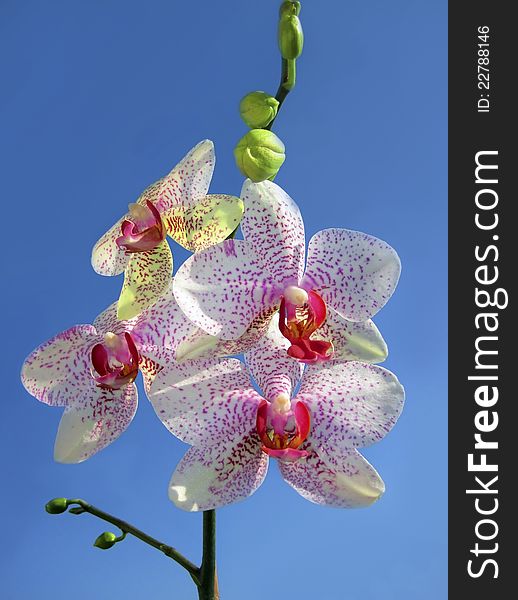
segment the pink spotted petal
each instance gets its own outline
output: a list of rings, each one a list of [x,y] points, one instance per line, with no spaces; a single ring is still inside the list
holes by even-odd
[[[159,199],[162,188],[163,182],[163,177],[150,185],[142,192],[137,200],[137,203],[146,206],[148,202],[152,203],[156,207],[157,203]]]
[[[144,388],[147,396],[149,396],[151,388],[157,376],[163,368],[161,364],[149,357],[141,348],[141,352],[140,356],[139,369],[143,378]]]
[[[352,321],[364,321],[372,317],[386,304],[396,287],[400,272],[400,261],[395,251],[385,242],[363,233],[342,229],[326,229],[315,234],[309,243],[306,272],[301,285],[306,289],[313,289],[320,294],[329,307],[333,308],[342,316]]]
[[[110,332],[118,334],[126,332],[131,333],[134,327],[137,322],[136,318],[125,321],[119,320],[117,316],[117,302],[115,302],[98,315],[94,321],[93,325],[99,335],[103,335],[106,333]]]
[[[312,335],[312,339],[319,339],[331,342],[334,350],[332,357],[333,360],[359,361],[373,363],[383,362],[387,358],[388,352],[387,346],[376,325],[370,320],[358,322],[349,321],[332,309],[328,309],[327,319],[321,328]]]
[[[304,227],[300,211],[295,203],[282,188],[270,181],[256,183],[246,180],[243,186],[241,195],[245,205],[245,214],[241,223],[241,227],[244,237],[263,262],[277,284],[283,288],[289,285],[297,285],[302,277],[304,267],[305,245]]]
[[[134,319],[135,324],[131,332],[133,337],[141,349],[145,347],[151,352],[155,347],[154,355],[163,348],[165,357],[173,357],[178,345],[184,340],[200,330],[196,325],[187,319],[176,302],[173,292],[172,279],[169,275],[169,284],[163,293],[152,306],[147,309]]]
[[[246,332],[256,317],[278,305],[281,293],[247,243],[241,240],[228,240],[192,256],[180,267],[174,279],[174,292],[177,302],[187,317],[209,334],[225,340],[236,340]]]
[[[289,357],[287,353],[290,343],[280,332],[278,326],[278,314],[272,320],[267,333],[244,356],[252,376],[262,391],[265,398],[272,400],[280,394],[286,394],[291,397],[293,391],[300,381],[304,368],[302,363]]]
[[[226,357],[241,354],[251,349],[266,332],[276,310],[272,308],[266,310],[255,318],[244,334],[240,336],[237,340],[223,340],[216,336],[209,335],[200,328],[195,327],[195,330],[190,335],[186,336],[178,346],[176,351],[175,360],[182,361],[195,358]]]
[[[176,206],[162,214],[168,235],[185,248],[192,252],[198,252],[223,241],[239,226],[243,213],[243,201],[235,196],[216,194],[212,194],[201,198],[191,207]]]
[[[78,392],[84,381],[91,379],[90,372],[90,349],[99,340],[95,328],[91,325],[77,325],[57,335],[40,346],[29,355],[22,366],[21,378],[24,386],[29,393],[44,403],[55,406],[67,406]]]
[[[245,333],[237,341],[223,340],[215,336],[209,335],[186,317],[174,298],[172,280],[169,287],[156,303],[136,318],[127,322],[121,322],[132,324],[131,334],[138,345],[141,353],[163,365],[178,361],[190,360],[196,358],[223,357],[239,354],[251,348],[266,331],[275,309],[267,311],[256,318]]]
[[[381,497],[385,489],[383,481],[373,467],[357,452],[353,449],[338,465],[330,465],[325,456],[318,454],[308,446],[309,456],[293,462],[279,462],[279,468],[284,479],[292,487],[304,498],[314,503],[337,508],[355,508],[368,507]]]
[[[125,272],[124,283],[118,303],[117,317],[122,320],[130,320],[137,316],[143,311],[153,305],[168,288],[170,284],[173,265],[173,259],[168,242],[164,240],[153,251],[136,253],[132,255]]]
[[[111,227],[96,243],[92,251],[91,262],[94,269],[97,273],[106,276],[112,276],[117,275],[123,272],[128,262],[129,258],[125,251],[116,244],[116,240],[121,234],[121,226],[126,217],[125,215]]]
[[[78,463],[87,459],[117,439],[126,429],[132,420],[137,408],[137,390],[134,384],[130,384],[118,390],[107,390],[96,387],[92,379],[91,384],[83,386],[80,396],[76,397],[75,401],[67,407],[61,419],[54,447],[54,457],[57,462],[64,463]]]
[[[239,360],[234,359],[218,360],[194,360],[179,364],[171,364],[164,368],[156,377],[148,395],[157,415],[168,429],[181,440],[192,445],[205,445],[225,440],[236,441],[255,426],[256,412],[261,399],[253,387],[245,367]]]
[[[168,175],[158,182],[160,186],[156,206],[161,214],[175,206],[189,207],[195,205],[196,201],[207,194],[215,165],[214,144],[209,140],[204,140],[195,146],[171,171]]]
[[[245,499],[255,492],[264,480],[268,467],[268,456],[262,451],[260,441],[254,433],[245,436],[235,444],[223,443],[201,448],[194,447],[189,450],[176,468],[169,485],[169,497],[177,507],[187,511],[197,511],[210,510],[234,503]]]
[[[357,362],[337,362],[307,366],[297,398],[305,403],[311,414],[311,430],[308,438],[316,448],[327,443],[340,449],[349,449],[368,446],[382,439],[393,427],[402,411],[404,400],[404,390],[393,373],[378,366]]]

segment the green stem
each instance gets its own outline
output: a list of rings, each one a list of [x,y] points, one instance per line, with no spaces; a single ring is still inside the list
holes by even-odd
[[[81,508],[72,508],[71,511],[75,514],[80,514],[86,512],[111,524],[119,528],[123,533],[132,535],[147,544],[159,550],[184,568],[188,572],[195,583],[199,588],[200,584],[201,569],[190,561],[174,548],[152,537],[130,524],[88,503],[81,499],[72,499],[67,502],[70,504],[77,504]]]
[[[281,69],[281,80],[275,97],[279,103],[276,116],[265,129],[270,131],[279,113],[283,103],[290,91],[295,87],[296,81],[296,60],[289,60],[282,58]]]
[[[198,586],[199,600],[219,600],[219,597],[216,574],[216,514],[215,510],[203,511],[203,553],[202,562],[200,570],[200,585]]]

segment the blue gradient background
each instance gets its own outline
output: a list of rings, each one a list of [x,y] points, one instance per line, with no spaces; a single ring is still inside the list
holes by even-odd
[[[233,164],[232,147],[246,130],[235,109],[241,96],[255,88],[276,92],[279,74],[276,34],[277,0],[257,2],[78,0],[0,1],[1,131],[3,292],[1,450],[2,493],[1,596],[6,599],[195,598],[195,590],[186,573],[155,551],[132,539],[105,553],[90,546],[105,525],[89,516],[47,516],[43,503],[57,495],[84,497],[182,549],[193,561],[199,559],[201,516],[179,512],[167,499],[167,481],[185,449],[158,421],[144,396],[133,425],[116,443],[81,466],[56,465],[52,459],[53,441],[61,411],[40,404],[24,391],[17,378],[23,358],[38,344],[75,323],[88,323],[117,296],[122,280],[97,276],[89,265],[91,246],[145,186],[167,172],[193,144],[206,137],[215,141],[218,161],[211,191],[238,194],[243,180]],[[288,97],[274,129],[286,143],[288,158],[277,180],[302,207],[308,237],[321,228],[335,226],[366,231],[392,243],[402,257],[403,275],[394,297],[375,319],[392,351],[385,365],[396,372],[408,391],[406,410],[389,438],[364,452],[386,480],[387,494],[371,509],[352,511],[325,509],[306,502],[282,482],[274,463],[264,485],[250,500],[218,512],[220,586],[223,600],[275,597],[359,600],[437,600],[446,597],[446,63],[446,0],[329,0],[303,3],[302,19],[307,37],[296,90]],[[176,248],[177,267],[187,255]]]

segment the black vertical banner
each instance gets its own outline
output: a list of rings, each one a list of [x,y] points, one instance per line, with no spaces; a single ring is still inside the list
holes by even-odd
[[[502,600],[517,597],[516,513],[518,509],[518,444],[517,413],[518,395],[514,382],[518,377],[518,316],[516,312],[516,281],[518,277],[518,218],[513,216],[518,208],[517,97],[518,34],[512,13],[516,7],[513,2],[501,0],[449,0],[449,388],[449,598],[458,598]]]

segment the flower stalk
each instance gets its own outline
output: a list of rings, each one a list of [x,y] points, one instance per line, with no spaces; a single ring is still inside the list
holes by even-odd
[[[49,514],[59,514],[67,510],[71,513],[77,515],[88,513],[119,528],[123,534],[113,541],[120,542],[129,534],[158,550],[176,562],[188,572],[198,589],[199,600],[219,600],[219,592],[216,571],[216,517],[215,510],[203,511],[203,554],[200,568],[173,547],[154,538],[131,524],[92,505],[81,499],[70,499],[60,498],[51,501],[46,505],[46,509]],[[103,546],[96,543],[101,548],[108,549],[110,545]],[[55,504],[59,504],[59,510],[55,510]]]
[[[264,128],[270,131],[284,101],[291,90],[295,87],[296,79],[296,61],[293,59],[286,59],[282,58],[281,76],[281,80],[275,97],[279,104],[278,105],[277,114],[268,125]]]
[[[199,600],[219,600],[219,593],[216,572],[216,514],[215,510],[203,511],[203,556],[200,571],[200,585],[198,586]]]
[[[123,536],[130,534],[145,543],[157,549],[176,562],[187,571],[197,586],[200,587],[201,583],[201,569],[184,556],[175,548],[156,539],[129,523],[102,510],[92,505],[81,499],[71,499],[67,501],[68,506],[77,504],[68,511],[76,515],[88,513],[115,526],[122,531]],[[205,597],[210,599],[210,596]]]

